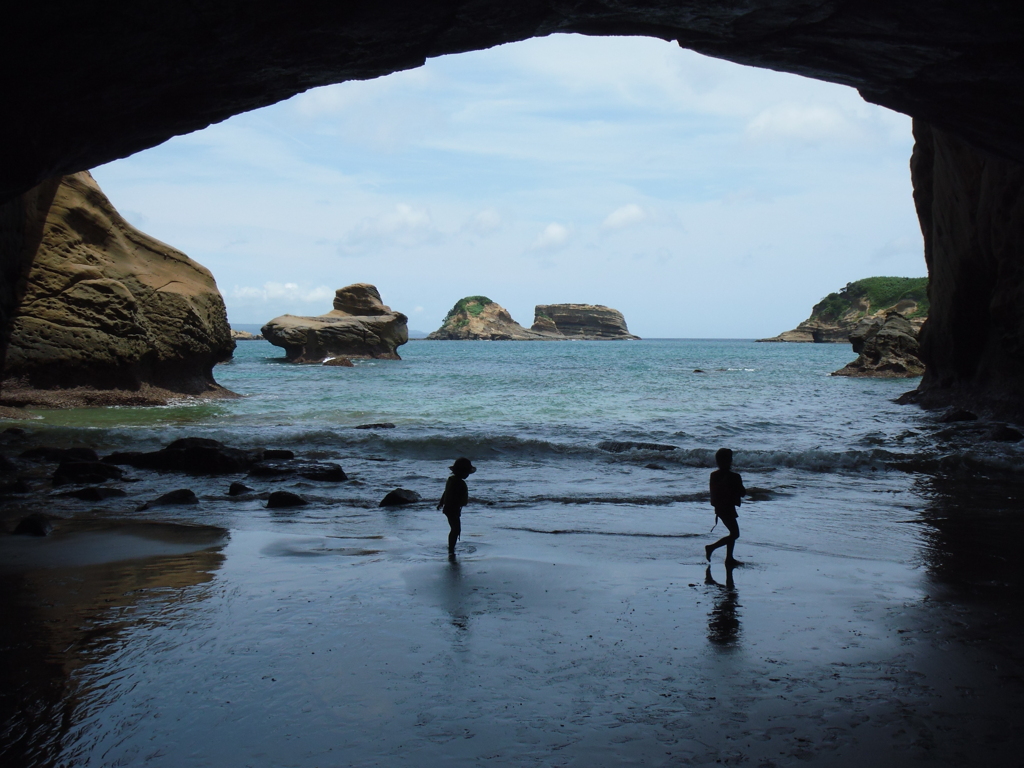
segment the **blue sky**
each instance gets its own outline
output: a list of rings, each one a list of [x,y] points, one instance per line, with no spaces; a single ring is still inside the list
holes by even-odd
[[[536,303],[600,303],[622,310],[632,332],[645,337],[761,337],[792,328],[826,294],[867,275],[926,275],[908,168],[912,144],[910,118],[866,103],[852,89],[710,59],[660,40],[559,35],[430,61],[423,67],[378,79],[319,88],[92,171],[120,213],[142,230],[182,250],[213,271],[234,323],[262,323],[282,313],[319,314],[330,310],[334,289],[356,282],[374,283],[389,306],[410,316],[410,328],[433,331],[456,300],[466,295],[487,294],[528,327]]]

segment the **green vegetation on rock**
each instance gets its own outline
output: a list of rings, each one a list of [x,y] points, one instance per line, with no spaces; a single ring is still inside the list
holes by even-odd
[[[892,307],[904,300],[911,300],[917,303],[916,309],[907,315],[908,319],[927,315],[930,307],[927,292],[927,278],[881,277],[872,277],[849,283],[839,292],[831,293],[815,306],[812,312],[812,317],[827,322],[835,322],[853,309],[865,298],[870,306],[869,311],[873,313]],[[859,308],[857,317],[865,315],[865,310]]]
[[[475,316],[479,316],[486,306],[493,303],[488,297],[479,295],[475,296],[470,296],[460,299],[448,313],[445,318],[443,325],[446,325],[461,314],[465,314]],[[456,327],[462,327],[468,323],[464,321]]]

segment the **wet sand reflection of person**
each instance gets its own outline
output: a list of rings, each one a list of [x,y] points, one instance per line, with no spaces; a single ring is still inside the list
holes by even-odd
[[[451,619],[452,626],[461,631],[467,631],[469,627],[469,610],[466,604],[466,586],[463,581],[463,575],[461,569],[461,565],[455,558],[451,558],[448,564],[441,584],[444,607]]]
[[[733,577],[733,567],[726,566],[726,583],[723,585],[713,579],[710,564],[706,569],[705,584],[720,587],[714,598],[714,604],[708,616],[708,640],[713,644],[724,647],[734,646],[739,639],[740,627],[738,594]]]

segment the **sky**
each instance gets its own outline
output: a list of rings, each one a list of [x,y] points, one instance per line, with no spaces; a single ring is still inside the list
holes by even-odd
[[[913,142],[909,117],[866,103],[850,88],[711,59],[656,39],[560,35],[430,60],[420,68],[379,78],[318,88],[92,170],[107,196],[131,224],[190,255],[213,272],[233,323],[264,323],[280,314],[315,315],[329,311],[335,289],[363,281],[377,286],[385,303],[409,316],[410,329],[434,331],[458,298],[483,294],[505,307],[523,326],[531,325],[535,304],[600,303],[622,311],[632,332],[643,337],[758,338],[788,330],[807,317],[814,303],[851,281],[875,275],[922,276],[926,274],[908,167]]]

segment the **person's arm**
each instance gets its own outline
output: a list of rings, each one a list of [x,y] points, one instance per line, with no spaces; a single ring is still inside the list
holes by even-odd
[[[746,495],[746,490],[743,484],[741,476],[737,472],[735,475],[736,479],[737,493],[737,507],[741,504],[742,497]]]
[[[450,479],[446,482],[445,489],[440,500],[439,501],[436,508],[440,511],[444,505],[446,498],[448,494]]]

